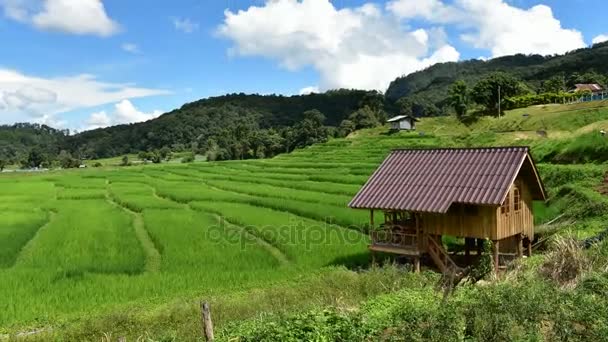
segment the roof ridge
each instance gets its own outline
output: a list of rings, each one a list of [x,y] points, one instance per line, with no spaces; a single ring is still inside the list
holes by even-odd
[[[390,151],[433,151],[452,150],[457,151],[478,150],[486,150],[491,149],[489,150],[512,149],[519,149],[529,151],[531,147],[527,146],[516,146],[513,145],[509,146],[499,146],[477,147],[431,147],[409,148],[395,148]]]

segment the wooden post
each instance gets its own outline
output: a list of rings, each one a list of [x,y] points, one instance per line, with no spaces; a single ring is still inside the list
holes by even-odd
[[[416,256],[414,259],[414,271],[415,273],[419,273],[420,271],[420,256]]]
[[[527,244],[526,243],[527,249],[527,253],[526,253],[528,257],[531,257],[532,253],[532,240],[528,237],[526,238]]]
[[[473,244],[474,246],[475,240],[476,239],[471,238],[465,238],[465,255],[467,258],[467,260],[470,256],[471,248]]]
[[[492,253],[493,251],[493,259],[495,271],[497,274],[499,270],[499,250],[500,244],[499,240],[493,240]]]
[[[481,239],[477,238],[476,241],[477,255],[480,256],[484,253],[483,252],[484,239]]]
[[[370,209],[370,228],[373,229],[374,229],[374,210],[372,209]]]
[[[203,334],[208,342],[213,342],[214,340],[213,326],[211,318],[210,310],[209,305],[206,301],[201,301],[202,323],[203,330]]]
[[[518,234],[516,237],[516,242],[517,254],[518,258],[521,258],[523,255],[523,241],[522,234]]]

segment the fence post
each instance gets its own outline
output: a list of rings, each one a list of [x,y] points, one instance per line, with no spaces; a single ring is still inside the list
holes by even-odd
[[[208,342],[213,342],[214,340],[213,325],[212,323],[210,309],[209,304],[205,301],[201,301],[201,310],[202,316],[201,314],[202,322],[203,334]]]

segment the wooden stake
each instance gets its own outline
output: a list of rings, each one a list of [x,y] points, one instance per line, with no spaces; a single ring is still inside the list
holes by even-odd
[[[516,236],[517,248],[517,254],[518,258],[521,258],[523,255],[523,241],[521,233]]]
[[[420,271],[420,257],[418,256],[414,258],[414,271],[415,273],[419,273]]]
[[[495,268],[495,271],[498,275],[499,267],[499,247],[500,243],[499,240],[493,240],[493,249],[492,247],[493,255],[493,260]]]
[[[531,257],[532,253],[532,240],[529,238],[525,239],[527,240],[527,256],[530,257]]]
[[[209,305],[206,301],[201,301],[202,322],[203,334],[208,342],[213,342],[214,340],[213,326],[211,318],[210,309]]]
[[[373,229],[374,229],[374,211],[372,208],[370,211],[370,228]]]

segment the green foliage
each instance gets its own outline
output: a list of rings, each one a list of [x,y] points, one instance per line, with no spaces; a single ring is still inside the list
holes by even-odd
[[[378,126],[380,123],[377,112],[370,108],[371,107],[366,106],[354,112],[349,116],[349,120],[354,124],[355,129],[372,128]]]
[[[520,94],[521,90],[519,81],[508,73],[500,72],[496,72],[487,76],[475,84],[471,92],[471,98],[477,103],[485,107],[487,113],[495,112],[498,108],[500,98],[502,105],[502,100],[506,98],[515,96]]]
[[[77,159],[72,157],[72,155],[68,152],[64,150],[62,150],[59,154],[57,158],[57,162],[58,161],[60,166],[65,169],[70,168],[77,168],[81,165],[81,161]]]
[[[456,82],[449,87],[448,94],[448,102],[454,109],[459,120],[462,120],[466,114],[468,109],[469,103],[469,94],[467,84],[461,80]]]
[[[467,84],[473,85],[493,72],[506,71],[516,78],[525,82],[533,89],[539,89],[541,82],[548,80],[557,75],[565,75],[567,80],[566,85],[568,90],[573,89],[575,83],[600,83],[605,82],[605,76],[608,72],[608,66],[604,62],[608,57],[608,44],[598,44],[590,48],[581,49],[562,55],[551,56],[529,55],[520,54],[495,58],[488,61],[472,60],[457,62],[439,63],[420,71],[398,78],[392,82],[386,92],[387,102],[393,102],[405,96],[409,97],[415,95],[425,96],[433,103],[440,105],[444,102],[450,85],[458,80],[464,80]],[[587,76],[582,78],[580,72]]]
[[[122,157],[121,161],[120,166],[129,166],[130,164],[129,157],[126,155]]]
[[[47,162],[47,156],[43,153],[41,149],[37,147],[33,147],[29,152],[26,159],[23,161],[22,166],[26,168],[34,168],[41,167],[43,163]]]
[[[195,158],[195,157],[194,153],[190,152],[183,157],[182,156],[181,162],[184,163],[190,163],[194,162]],[[208,155],[208,160],[212,160],[210,161],[216,160],[213,158],[209,158],[209,156]]]
[[[556,75],[544,81],[541,82],[540,93],[552,93],[557,94],[565,92],[570,89],[567,89],[565,77],[562,75]]]

